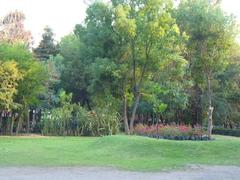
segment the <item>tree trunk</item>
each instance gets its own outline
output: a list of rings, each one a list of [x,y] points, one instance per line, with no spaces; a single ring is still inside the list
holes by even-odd
[[[212,99],[211,84],[211,80],[209,74],[208,77],[208,99],[209,103],[208,114],[208,134],[209,138],[211,138],[213,125],[213,121],[212,116],[214,107],[213,109],[212,104]]]
[[[29,135],[30,129],[30,123],[29,112],[28,108],[25,110],[27,122],[27,132]]]
[[[21,128],[22,124],[22,111],[20,115],[19,114],[18,122],[16,130],[16,134],[17,136]]]
[[[130,131],[132,134],[133,130],[134,122],[137,109],[139,104],[140,98],[140,93],[138,93],[135,101],[134,106],[131,117],[130,124]]]
[[[135,45],[133,41],[131,45],[132,51],[132,52],[133,68],[132,66],[133,70],[133,93],[135,96],[137,91],[136,76],[136,65],[135,50]]]
[[[2,131],[1,132],[2,127],[2,112],[0,110],[0,134]]]
[[[13,134],[14,120],[15,122],[14,116],[12,116],[11,121],[10,134],[10,135],[14,135]]]
[[[18,121],[17,127],[16,130],[16,135],[18,135],[20,129],[21,123],[21,116]]]
[[[202,120],[201,113],[202,115],[201,99],[202,92],[199,86],[197,85],[199,84],[195,84],[193,88],[191,90],[190,95],[191,93],[190,103],[190,107],[189,109],[191,110],[192,126],[196,126],[194,125],[198,124],[202,125],[202,121],[201,118]]]
[[[213,122],[212,118],[213,110],[214,108],[210,106],[209,105],[208,114],[208,135],[210,139],[212,134]]]
[[[129,127],[128,123],[127,108],[127,99],[125,94],[124,96],[124,124],[125,134],[128,134],[129,136]]]

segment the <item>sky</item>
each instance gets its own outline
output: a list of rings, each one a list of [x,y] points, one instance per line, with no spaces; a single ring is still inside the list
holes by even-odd
[[[2,17],[11,11],[18,10],[22,11],[26,17],[25,25],[26,29],[31,31],[34,39],[34,46],[36,46],[41,39],[41,35],[45,26],[48,25],[54,30],[55,36],[58,41],[65,35],[70,34],[73,30],[75,25],[83,22],[86,15],[85,13],[87,6],[87,4],[83,2],[88,0],[0,0],[0,17]],[[222,0],[222,6],[223,10],[236,16],[240,23],[240,0]]]

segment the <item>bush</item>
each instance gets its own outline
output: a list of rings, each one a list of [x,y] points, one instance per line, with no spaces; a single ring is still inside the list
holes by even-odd
[[[240,129],[233,129],[219,128],[213,128],[213,134],[225,135],[232,136],[240,137]]]
[[[155,125],[149,126],[141,124],[138,124],[134,129],[135,134],[138,135],[146,136],[150,137],[167,139],[184,140],[209,140],[209,139],[206,135],[205,131],[199,126],[197,126],[193,128],[191,126],[179,125],[181,126],[176,126],[170,125],[172,126],[166,125],[168,126],[159,125]]]
[[[116,134],[118,130],[119,126],[119,121],[118,114],[111,110],[107,106],[104,108],[98,109],[95,111],[88,111],[79,105],[77,104],[72,104],[71,102],[72,94],[66,94],[65,91],[60,91],[60,107],[52,109],[53,110],[43,113],[41,121],[41,127],[43,135],[71,135],[76,136],[80,135],[93,136],[99,136]]]
[[[51,111],[45,112],[44,112],[41,120],[42,128],[42,133],[45,135],[72,135],[71,126],[71,120],[72,114],[71,116],[72,111],[72,107],[66,108],[68,107],[63,107],[59,108],[56,108]]]
[[[117,113],[110,112],[105,109],[100,109],[96,111],[88,111],[79,105],[73,104],[71,105],[65,105],[59,108],[56,108],[49,112],[45,112],[42,117],[41,123],[42,125],[42,133],[45,135],[71,135],[76,136],[80,135],[89,136],[99,136],[116,134],[118,132],[119,122],[118,118]]]
[[[85,109],[78,105],[74,108],[73,118],[77,125],[77,130],[80,135],[90,136],[94,136],[111,135],[115,134],[118,132],[119,124],[119,119],[117,113],[113,112],[110,112],[107,108],[103,109],[99,109],[95,111],[91,111],[89,112],[85,110]]]

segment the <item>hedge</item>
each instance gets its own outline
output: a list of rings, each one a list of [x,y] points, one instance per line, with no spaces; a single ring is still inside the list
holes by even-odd
[[[218,128],[213,128],[213,134],[224,135],[233,136],[240,137],[240,129],[232,129]]]

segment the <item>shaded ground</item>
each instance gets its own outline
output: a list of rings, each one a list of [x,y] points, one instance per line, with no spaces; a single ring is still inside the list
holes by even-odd
[[[240,167],[228,166],[212,166],[214,167],[206,166],[195,166],[188,170],[183,171],[163,172],[154,173],[146,172],[137,172],[123,171],[110,168],[103,168],[75,167],[71,167],[44,168],[30,167],[18,168],[8,167],[4,168],[0,168],[0,179],[3,180],[65,180],[124,180],[168,180],[166,179],[175,180],[235,180],[239,180],[240,176]]]

